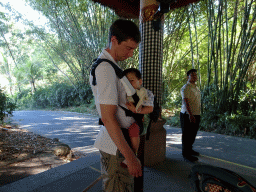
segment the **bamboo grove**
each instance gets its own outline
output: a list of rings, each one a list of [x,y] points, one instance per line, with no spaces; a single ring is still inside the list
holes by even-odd
[[[207,86],[209,87],[212,81],[214,85],[218,99],[217,105],[217,109],[221,111],[227,111],[234,114],[237,111],[239,99],[241,91],[250,91],[250,84],[255,87],[255,67],[256,35],[256,30],[255,21],[256,11],[255,2],[251,1],[246,1],[242,2],[237,0],[230,5],[227,4],[227,1],[220,1],[216,13],[216,18],[214,15],[213,2],[209,2],[207,6],[208,8],[208,28],[209,33],[208,40],[209,47],[208,56],[208,77]],[[230,11],[230,7],[233,7],[233,11]]]

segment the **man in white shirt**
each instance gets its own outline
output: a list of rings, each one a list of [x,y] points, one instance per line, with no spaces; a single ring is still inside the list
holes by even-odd
[[[103,191],[128,191],[133,191],[133,178],[138,177],[142,175],[142,171],[140,162],[126,140],[122,131],[122,128],[127,128],[134,123],[134,118],[125,115],[125,111],[118,106],[120,105],[124,107],[127,101],[125,88],[120,80],[116,75],[114,68],[107,62],[103,62],[95,69],[95,75],[97,83],[94,87],[92,83],[94,77],[90,76],[90,82],[94,96],[97,110],[104,125],[101,129],[95,141],[95,146],[100,150],[101,156],[101,164],[102,174],[104,175],[103,184]],[[117,65],[117,61],[122,61],[133,56],[133,52],[137,47],[141,39],[138,27],[132,21],[119,19],[111,25],[109,33],[109,43],[106,49],[104,49],[98,58],[111,60],[113,62]],[[121,167],[121,162],[126,159],[128,168]],[[122,158],[117,154],[117,148],[123,156]]]
[[[188,80],[186,84],[181,88],[182,104],[181,110],[180,117],[182,132],[182,154],[185,159],[193,162],[198,160],[199,159],[195,156],[199,156],[199,153],[193,150],[193,146],[199,127],[201,111],[201,95],[200,91],[196,85],[197,77],[197,71],[196,69],[192,69],[187,72],[187,76]]]

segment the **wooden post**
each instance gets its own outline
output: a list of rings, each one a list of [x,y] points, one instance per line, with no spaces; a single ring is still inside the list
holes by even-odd
[[[163,51],[163,19],[163,15],[158,21],[162,24],[160,29],[158,30],[154,28],[156,22],[155,17],[159,7],[159,3],[155,0],[141,0],[140,7],[140,29],[142,40],[139,47],[139,67],[142,74],[143,84],[144,87],[152,91],[156,97],[159,104],[161,104],[162,82],[162,73]]]
[[[161,104],[162,80],[162,71],[163,51],[163,16],[159,21],[159,18],[157,22],[162,22],[162,24],[158,29],[154,27],[155,21],[155,15],[159,7],[159,3],[155,0],[140,0],[140,28],[142,39],[139,48],[140,49],[139,54],[139,67],[142,74],[143,84],[144,87],[152,91],[156,97],[159,104]],[[139,151],[138,149],[138,157],[141,162],[142,166],[142,170],[144,175],[144,158],[145,150],[145,135],[141,136]],[[143,174],[142,176],[134,179],[134,192],[143,192]],[[162,138],[166,141],[166,137]],[[153,137],[150,138],[154,139]]]

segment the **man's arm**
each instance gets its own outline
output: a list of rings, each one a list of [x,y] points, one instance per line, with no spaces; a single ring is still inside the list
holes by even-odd
[[[119,124],[116,118],[117,105],[112,105],[100,104],[101,114],[101,118],[111,138],[127,161],[127,164],[129,172],[132,176],[137,177],[142,175],[142,171],[140,162],[137,158],[132,150],[126,141],[124,137]]]
[[[195,123],[196,121],[196,120],[191,111],[190,104],[189,106],[188,98],[184,98],[184,100],[186,107],[187,111],[189,115],[190,122],[191,122]]]

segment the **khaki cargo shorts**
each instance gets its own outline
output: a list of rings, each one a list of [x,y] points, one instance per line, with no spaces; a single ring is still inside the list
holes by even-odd
[[[102,151],[100,151],[101,155],[101,172],[103,176],[103,191],[108,192],[133,192],[134,190],[134,177],[132,177],[129,173],[127,168],[124,168],[120,166],[120,164],[124,159],[125,158],[118,154],[120,152],[117,152],[117,155],[111,155]]]

